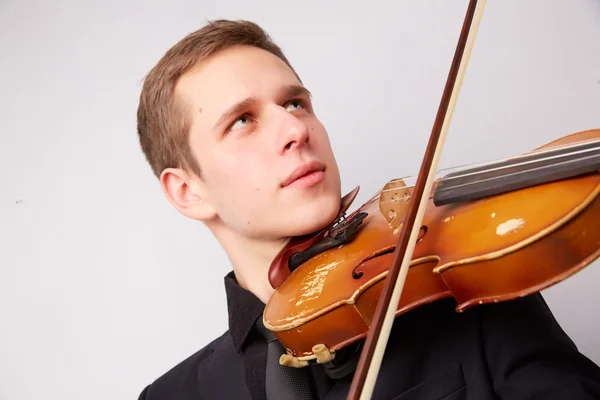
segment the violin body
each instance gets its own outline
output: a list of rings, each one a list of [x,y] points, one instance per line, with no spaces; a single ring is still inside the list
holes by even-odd
[[[526,172],[513,173],[523,165],[529,169],[529,163],[518,161],[505,167],[500,181],[507,185],[489,185],[494,191],[472,200],[458,196],[459,200],[436,204],[435,194],[444,186],[444,178],[435,182],[425,212],[404,288],[397,307],[396,316],[433,301],[451,297],[457,301],[456,311],[461,312],[475,305],[510,300],[537,292],[561,281],[585,267],[600,255],[600,174],[596,163],[600,160],[600,145],[595,144],[599,153],[588,172],[581,173],[576,169],[589,159],[575,152],[561,170],[553,170],[545,175],[543,182],[519,179],[541,173],[535,165],[557,166],[556,158],[545,157]],[[410,203],[412,190],[400,178],[389,182],[375,195],[348,217],[340,219],[314,235],[294,239],[272,263],[269,278],[276,289],[265,309],[263,318],[265,326],[273,331],[289,354],[281,359],[283,364],[301,366],[312,360],[327,362],[341,349],[366,337],[389,268],[392,263],[404,217]],[[547,144],[529,155],[600,139],[600,129],[580,132]],[[356,194],[356,189],[342,201],[342,211],[346,211]],[[290,267],[294,255],[301,255],[295,267]],[[525,182],[517,189],[510,189],[515,181]],[[487,171],[484,180],[494,182]],[[344,237],[346,227],[350,233]]]

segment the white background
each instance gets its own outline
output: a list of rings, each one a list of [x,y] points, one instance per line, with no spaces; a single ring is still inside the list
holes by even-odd
[[[135,128],[137,101],[143,78],[168,47],[209,19],[222,18],[252,19],[262,25],[282,47],[314,95],[316,110],[330,133],[343,177],[344,192],[360,184],[359,205],[390,179],[416,174],[428,139],[467,6],[467,1],[284,2],[252,1],[21,1],[0,0],[0,317],[0,399],[135,399],[144,386],[227,329],[226,308],[222,278],[229,270],[226,257],[204,226],[181,217],[166,201],[138,146]],[[514,156],[571,133],[600,126],[600,2],[596,0],[489,0],[441,161],[441,168]],[[597,262],[570,279],[544,293],[557,318],[585,355],[600,364],[599,266]]]

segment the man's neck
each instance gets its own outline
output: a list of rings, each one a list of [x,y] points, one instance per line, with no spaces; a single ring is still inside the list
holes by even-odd
[[[288,243],[289,239],[284,239],[270,242],[258,241],[253,241],[235,236],[221,234],[217,236],[227,255],[232,265],[237,282],[240,286],[256,295],[262,302],[266,304],[274,291],[269,281],[268,276],[269,269],[273,260],[284,246]]]

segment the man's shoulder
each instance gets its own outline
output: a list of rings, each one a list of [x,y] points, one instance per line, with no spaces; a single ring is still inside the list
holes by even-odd
[[[216,338],[205,346],[176,365],[155,380],[143,389],[139,396],[138,400],[156,400],[170,398],[172,393],[189,394],[191,395],[197,388],[199,378],[198,374],[200,366],[216,351],[225,347],[230,343],[231,339],[228,329],[220,336]]]

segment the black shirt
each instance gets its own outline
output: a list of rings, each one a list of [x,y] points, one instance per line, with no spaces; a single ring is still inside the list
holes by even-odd
[[[477,400],[500,399],[600,399],[600,368],[579,352],[574,344],[558,324],[540,294],[534,294],[514,301],[478,306],[461,313],[455,313],[455,301],[443,300],[420,307],[396,318],[394,323],[372,399],[392,400],[442,399],[446,400],[469,399]],[[265,306],[257,297],[237,284],[233,272],[224,277],[229,317],[229,328],[225,333],[144,388],[138,400],[265,399],[266,344],[254,326]],[[320,365],[309,367],[316,399],[346,399],[353,374],[333,380]]]

